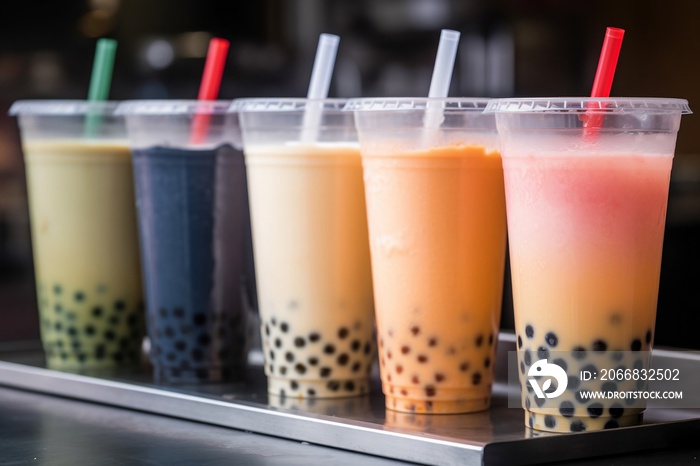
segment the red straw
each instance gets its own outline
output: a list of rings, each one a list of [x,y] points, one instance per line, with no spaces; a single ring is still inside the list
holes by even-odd
[[[198,96],[198,100],[216,100],[218,96],[224,68],[229,47],[229,41],[218,38],[212,38],[210,41],[206,60]],[[195,114],[190,137],[192,143],[201,143],[205,139],[208,129],[210,114],[206,113]]]
[[[611,89],[625,31],[619,28],[607,27],[605,36],[592,89],[591,93],[591,97],[597,97],[604,98],[610,96]],[[603,114],[583,115],[584,127],[589,128],[600,128],[602,125]]]

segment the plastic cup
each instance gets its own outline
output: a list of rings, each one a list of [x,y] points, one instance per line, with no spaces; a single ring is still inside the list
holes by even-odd
[[[485,410],[490,406],[493,367],[501,310],[505,258],[506,224],[502,167],[493,115],[482,115],[487,100],[475,99],[369,99],[351,100],[345,109],[354,111],[361,148],[365,181],[378,332],[378,345],[381,379],[387,409],[405,412],[428,413],[461,413]],[[439,126],[424,127],[426,112],[432,112],[440,108],[444,118]]]
[[[33,252],[42,341],[48,368],[75,371],[106,369],[137,362],[140,358],[144,333],[142,284],[140,270],[131,160],[123,119],[114,115],[117,102],[55,101],[17,101],[8,112],[18,117],[26,170]],[[84,135],[87,115],[99,117],[100,123],[89,138]]]
[[[248,344],[246,330],[249,309],[254,296],[246,174],[236,114],[226,113],[231,101],[124,101],[117,111],[125,115],[135,171],[136,196],[147,301],[147,325],[155,380],[166,383],[214,382],[241,379],[244,375]],[[190,138],[193,119],[206,115],[209,124],[194,143]]]
[[[590,400],[582,397],[584,392],[597,391],[618,393],[644,389],[644,380],[633,373],[648,368],[653,339],[670,174],[681,113],[690,113],[686,100],[609,98],[559,98],[551,99],[505,99],[492,101],[486,110],[495,113],[501,144],[505,179],[514,306],[522,400],[526,425],[538,430],[571,432],[641,424],[644,402],[627,398]],[[542,365],[540,361],[563,368],[567,377],[562,395],[540,397],[529,380]],[[595,128],[584,128],[584,122],[593,117],[598,123]],[[610,376],[610,369],[620,369],[621,378]]]
[[[352,114],[342,111],[344,100],[275,99],[241,99],[233,102],[232,110],[239,111],[249,180],[253,238],[259,296],[262,342],[269,393],[282,397],[309,398],[330,398],[361,395],[369,392],[369,375],[374,357],[374,314],[364,189],[360,154]],[[320,114],[314,140],[301,142],[306,110],[311,104]]]

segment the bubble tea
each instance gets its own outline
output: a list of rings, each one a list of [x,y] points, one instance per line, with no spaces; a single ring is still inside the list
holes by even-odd
[[[249,178],[251,214],[261,322],[261,332],[269,394],[299,398],[326,398],[361,395],[369,392],[369,375],[374,355],[374,313],[364,189],[360,154],[351,113],[341,111],[345,101],[294,99],[239,99],[231,108],[240,112],[245,157]],[[305,114],[318,116],[318,127],[304,126]]]
[[[150,354],[156,381],[170,383],[214,382],[241,379],[244,375],[248,345],[246,332],[247,318],[255,293],[252,268],[246,175],[236,115],[226,113],[231,102],[225,101],[125,101],[117,111],[125,115],[134,161],[136,196],[146,289]]]
[[[366,191],[373,276],[377,310],[378,348],[383,392],[389,410],[420,413],[462,413],[487,409],[490,404],[493,368],[501,308],[505,258],[506,224],[502,167],[493,115],[481,115],[487,100],[456,99],[361,99],[349,101],[347,109],[354,110],[361,146]]]
[[[18,101],[10,108],[10,114],[18,116],[26,170],[34,262],[42,341],[48,366],[53,369],[70,370],[106,369],[139,361],[144,333],[142,288],[133,187],[132,165],[123,119],[114,115],[117,102],[60,101]]]
[[[507,99],[491,101],[488,110],[496,113],[504,166],[515,318],[522,396],[526,425],[538,430],[574,432],[640,424],[644,404],[630,399],[588,400],[582,393],[592,390],[618,393],[645,388],[642,380],[604,380],[604,370],[622,369],[621,373],[648,368],[653,339],[670,174],[681,113],[688,113],[687,101],[668,99],[571,98],[567,99]],[[527,379],[541,367],[543,359],[564,369],[567,376],[565,391],[555,397],[539,397]],[[582,380],[581,371],[596,375],[597,379]]]

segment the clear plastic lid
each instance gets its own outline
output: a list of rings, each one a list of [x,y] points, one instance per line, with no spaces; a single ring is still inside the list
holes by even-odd
[[[486,98],[361,98],[357,99],[349,99],[343,110],[350,111],[382,111],[405,110],[425,110],[426,108],[437,109],[441,108],[448,111],[452,110],[465,111],[483,111],[490,100]]]
[[[215,100],[211,101],[203,100],[164,100],[131,100],[123,101],[117,108],[116,113],[122,115],[180,115],[203,114],[225,114],[230,106],[231,100]]]
[[[495,99],[489,101],[484,111],[488,113],[611,113],[621,114],[641,112],[651,114],[675,113],[686,114],[692,113],[687,100],[681,99],[655,98],[592,98],[570,97],[559,97],[555,98],[517,98]]]
[[[23,115],[70,116],[92,114],[96,113],[107,114],[113,113],[120,103],[116,101],[97,101],[75,100],[21,100],[13,103],[7,113],[12,116]]]
[[[320,106],[325,111],[341,111],[347,102],[347,99],[317,99],[295,98],[243,98],[233,100],[229,110],[231,112],[290,112],[305,111],[309,106],[317,110]]]

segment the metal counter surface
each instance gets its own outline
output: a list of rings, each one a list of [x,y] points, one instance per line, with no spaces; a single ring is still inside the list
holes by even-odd
[[[262,366],[252,362],[245,381],[239,383],[168,387],[155,385],[147,371],[124,372],[103,376],[72,374],[44,369],[40,348],[22,348],[0,348],[0,385],[20,390],[0,389],[0,429],[6,429],[6,412],[24,403],[23,411],[31,411],[32,404],[26,397],[40,397],[42,405],[65,406],[70,403],[68,423],[79,420],[78,431],[86,430],[80,413],[114,411],[113,416],[132,422],[133,426],[116,427],[125,444],[133,445],[132,435],[141,435],[152,440],[143,447],[147,457],[153,452],[176,452],[189,441],[186,432],[197,431],[198,440],[192,450],[208,455],[211,443],[220,440],[211,461],[228,457],[231,464],[295,464],[297,454],[301,455],[299,464],[311,465],[332,462],[342,464],[396,464],[394,460],[427,464],[536,464],[552,461],[576,460],[583,463],[601,456],[613,458],[620,454],[632,462],[615,464],[638,464],[645,459],[666,462],[675,454],[688,461],[700,451],[695,445],[700,437],[700,414],[697,410],[649,409],[642,426],[607,431],[572,434],[549,434],[532,431],[524,426],[521,409],[508,408],[504,370],[497,371],[492,410],[466,415],[434,415],[404,414],[385,410],[378,379],[374,373],[372,395],[358,398],[306,401],[268,396]],[[498,361],[506,361],[508,350],[514,350],[513,334],[501,334]],[[99,443],[84,440],[86,456],[99,455],[99,450],[116,448],[111,442],[104,448]],[[293,458],[285,463],[275,463],[267,456],[276,449]],[[700,360],[685,358],[683,362],[698,370]],[[95,432],[108,427],[112,421],[95,422]],[[61,422],[48,421],[56,434],[62,433]],[[242,451],[252,456],[237,463],[232,460]],[[153,464],[177,464],[160,456]],[[154,434],[174,430],[165,440]],[[674,359],[674,352],[662,352],[662,358]],[[67,400],[39,395],[28,391],[73,399]],[[661,459],[650,450],[663,450]],[[57,444],[49,434],[48,441],[55,448]],[[48,419],[61,418],[60,414],[50,414]],[[140,457],[139,449],[133,452],[133,459]],[[182,423],[196,427],[177,427]],[[206,465],[208,460],[196,461]]]

